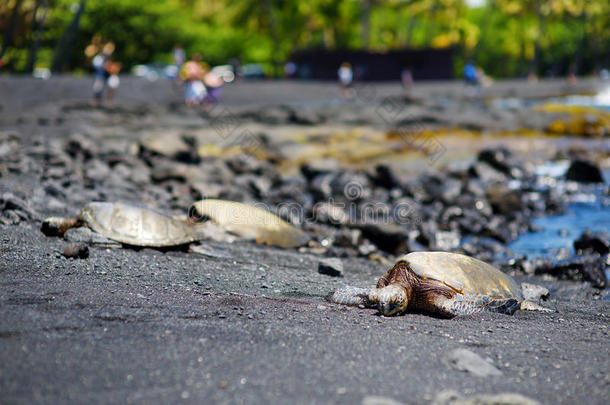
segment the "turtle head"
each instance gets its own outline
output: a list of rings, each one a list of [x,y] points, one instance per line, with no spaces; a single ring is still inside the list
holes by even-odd
[[[378,309],[380,313],[386,316],[390,316],[402,313],[407,309],[408,303],[408,298],[406,289],[402,286],[397,284],[392,284],[383,288],[377,289],[376,292],[378,300]]]

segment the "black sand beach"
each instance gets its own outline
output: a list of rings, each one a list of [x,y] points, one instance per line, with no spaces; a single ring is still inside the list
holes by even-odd
[[[368,84],[354,100],[340,100],[335,84],[275,82],[238,83],[224,89],[223,101],[211,111],[198,113],[181,105],[181,89],[165,81],[150,82],[126,77],[112,106],[91,107],[89,78],[54,77],[48,81],[0,76],[2,151],[0,181],[3,215],[0,225],[0,403],[347,403],[386,404],[457,403],[456,395],[477,403],[526,403],[523,397],[472,398],[482,394],[519,394],[543,404],[605,404],[610,394],[608,329],[610,320],[608,288],[592,279],[565,280],[528,270],[536,265],[507,265],[520,260],[503,249],[513,235],[529,230],[531,219],[569,203],[569,193],[537,192],[544,203],[540,207],[524,192],[516,209],[495,205],[476,236],[491,235],[498,253],[488,258],[521,281],[546,287],[550,296],[540,304],[555,311],[548,313],[518,311],[514,316],[489,314],[443,319],[419,313],[383,318],[375,310],[340,306],[326,301],[326,295],[344,284],[372,286],[403,248],[443,246],[434,236],[459,231],[432,219],[455,204],[447,181],[418,200],[415,184],[427,184],[421,175],[467,173],[469,165],[489,162],[479,151],[503,147],[513,152],[506,168],[523,168],[523,175],[505,174],[507,181],[538,182],[528,167],[558,158],[587,158],[603,168],[609,163],[608,135],[572,134],[559,136],[547,133],[552,118],[532,113],[529,105],[510,110],[492,109],[484,99],[554,97],[570,92],[597,92],[600,83],[583,81],[578,88],[567,88],[564,82],[543,82],[535,86],[516,81],[495,84],[473,99],[458,82],[417,85],[407,102],[396,84]],[[202,242],[205,254],[184,251],[90,246],[88,259],[68,259],[61,254],[69,242],[40,232],[41,221],[49,215],[74,216],[85,203],[95,200],[132,201],[183,216],[193,200],[207,196],[273,204],[287,195],[296,201],[327,190],[313,181],[319,173],[362,179],[360,191],[371,201],[408,198],[422,212],[409,223],[425,237],[403,237],[394,252],[362,224],[301,223],[317,243],[300,249],[283,249],[246,242]],[[388,135],[399,119],[403,128],[426,127],[407,134],[428,133],[441,147],[439,156],[416,141],[390,153],[361,154],[377,145],[395,145]],[[328,257],[342,258],[343,278],[318,273],[318,262]],[[359,229],[373,246],[369,252],[365,242],[343,245],[336,242],[344,229]],[[384,162],[399,178],[397,187],[378,184],[389,176],[370,171]],[[354,141],[321,163],[302,168],[322,149],[333,150]],[[419,220],[440,225],[426,237]],[[486,246],[474,243],[472,254],[486,259]],[[324,232],[332,232],[334,242],[327,246],[322,243]],[[595,188],[602,197],[608,198],[608,184]],[[477,183],[490,172],[480,165]],[[234,134],[248,134],[250,141],[237,141]],[[325,167],[331,157],[342,169]],[[403,190],[399,198],[392,197],[392,188]],[[461,224],[458,236],[470,235]],[[499,231],[515,223],[508,235]],[[584,185],[571,194],[590,191]],[[242,147],[234,156],[225,150]],[[234,121],[237,131],[225,132]],[[475,180],[460,178],[465,183],[474,186]],[[380,226],[383,235],[395,235]]]

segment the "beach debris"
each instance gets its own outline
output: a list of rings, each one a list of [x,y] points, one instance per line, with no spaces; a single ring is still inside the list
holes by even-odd
[[[396,315],[411,311],[421,311],[449,317],[460,315],[467,315],[480,312],[494,312],[512,314],[518,309],[531,310],[552,311],[524,299],[520,288],[512,278],[486,263],[464,255],[445,252],[413,252],[402,257],[379,279],[376,288],[362,288],[345,286],[330,295],[329,300],[338,304],[376,307],[380,313],[386,316]]]
[[[306,233],[266,210],[251,205],[230,201],[211,199],[205,199],[194,203],[189,210],[189,219],[195,223],[203,223],[210,221],[218,225],[226,231],[245,239],[253,240],[259,243],[287,248],[299,247],[307,243],[310,238]]]

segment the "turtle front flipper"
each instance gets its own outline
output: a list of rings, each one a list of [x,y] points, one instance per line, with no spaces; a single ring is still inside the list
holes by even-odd
[[[370,306],[376,305],[376,302],[370,302],[369,296],[374,289],[372,288],[363,288],[345,285],[329,295],[327,299],[331,302],[344,305],[359,306],[359,305]]]
[[[487,312],[500,313],[512,315],[519,307],[519,301],[513,298],[504,298],[500,299],[482,295],[468,295],[456,294],[451,298],[447,298],[443,296],[437,296],[433,303],[435,311],[441,315],[452,317],[459,316],[469,315],[482,312]]]

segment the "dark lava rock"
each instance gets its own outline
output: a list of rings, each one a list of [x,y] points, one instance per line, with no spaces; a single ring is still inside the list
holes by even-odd
[[[362,242],[362,233],[359,229],[355,229],[341,228],[333,235],[334,239],[334,245],[341,247],[358,247]]]
[[[467,181],[464,188],[465,192],[469,193],[477,197],[482,197],[486,195],[486,187],[485,183],[481,180],[476,178],[472,178]]]
[[[300,169],[302,174],[306,179],[310,181],[317,176],[323,174],[327,174],[332,173],[337,171],[341,168],[339,163],[336,159],[332,159],[328,158],[306,163],[302,165]]]
[[[528,166],[524,166],[523,162],[518,161],[507,148],[499,147],[497,148],[488,148],[481,151],[478,156],[478,161],[487,163],[488,164],[495,169],[511,177],[520,179],[532,173],[532,168]]]
[[[591,254],[596,253],[603,255],[610,253],[610,235],[602,232],[597,232],[593,233],[589,231],[585,231],[578,239],[574,241],[574,249],[579,254]]]
[[[234,184],[243,189],[248,191],[256,197],[260,199],[268,194],[272,186],[271,181],[266,177],[258,176],[251,174],[242,174],[244,175],[239,175],[234,178]]]
[[[505,252],[507,249],[505,245],[492,238],[486,237],[474,237],[469,241],[464,243],[461,248],[465,254],[476,257],[485,261],[489,261]]]
[[[505,182],[508,180],[507,176],[503,173],[497,170],[490,165],[486,163],[482,162],[476,162],[469,168],[468,172],[471,177],[477,178],[486,183],[490,183]]]
[[[566,179],[578,182],[585,183],[603,183],[604,181],[599,167],[592,162],[585,160],[574,160],[566,173]]]
[[[381,250],[393,254],[398,254],[407,250],[408,244],[408,233],[402,228],[396,225],[388,223],[377,223],[373,224],[364,224],[356,225],[356,228],[360,229],[364,237],[370,241]]]
[[[382,164],[380,164],[375,167],[374,171],[371,175],[371,179],[376,186],[382,187],[388,189],[396,188],[401,186],[401,182],[399,178],[389,166]]]
[[[421,200],[425,202],[430,201],[443,201],[446,203],[453,203],[456,197],[460,195],[462,187],[461,181],[440,175],[432,174],[421,176],[417,181],[423,189],[424,194],[420,196]],[[411,191],[415,193],[421,193],[421,190],[414,190],[415,183],[410,183]]]
[[[96,155],[98,151],[96,145],[89,139],[84,136],[80,135],[75,135],[70,137],[65,146],[65,152],[73,158],[79,158],[83,160],[87,160],[91,158]]]
[[[595,254],[578,256],[567,259],[558,261],[550,264],[545,262],[535,270],[536,274],[549,274],[560,279],[567,279],[577,281],[590,281],[595,288],[603,288],[607,285],[607,281],[605,271],[606,262],[605,257]]]
[[[501,147],[497,148],[490,148],[484,149],[479,153],[478,158],[479,161],[487,163],[494,168],[510,176],[510,171],[511,167],[508,161],[512,153],[508,149]]]
[[[493,209],[494,213],[505,215],[514,211],[519,211],[523,209],[522,198],[522,192],[517,189],[510,189],[503,185],[498,184],[490,186],[487,192],[487,199]]]
[[[331,184],[333,180],[334,176],[331,174],[321,174],[313,178],[309,185],[309,189],[315,201],[328,201],[332,195],[332,191]]]
[[[318,273],[327,275],[333,277],[343,277],[343,265],[342,261],[338,258],[329,258],[321,261],[318,266]]]
[[[188,176],[185,172],[175,165],[166,165],[162,166],[157,166],[152,169],[150,177],[153,183],[160,183],[168,181],[172,181],[185,182]]]
[[[487,236],[495,239],[503,243],[508,243],[512,241],[517,236],[515,231],[511,229],[510,224],[506,222],[504,217],[496,215],[494,215],[484,226],[480,234],[482,236]]]
[[[293,108],[289,106],[285,105],[279,105],[275,106],[269,106],[264,108],[253,114],[254,118],[261,122],[271,124],[279,124],[283,123],[294,122],[296,119]]]
[[[65,247],[63,254],[66,258],[77,258],[84,259],[88,258],[89,254],[89,249],[87,244],[81,243],[70,243]]]
[[[196,150],[190,150],[186,151],[177,151],[174,157],[177,161],[188,164],[192,164],[196,165],[200,163],[201,162],[201,158]]]
[[[314,219],[318,222],[330,224],[335,225],[345,225],[349,220],[349,215],[345,211],[343,207],[329,203],[317,203],[313,208],[313,215]]]
[[[421,205],[413,199],[407,197],[396,199],[394,202],[391,209],[391,218],[394,223],[404,226],[412,227],[424,221],[424,213]]]

